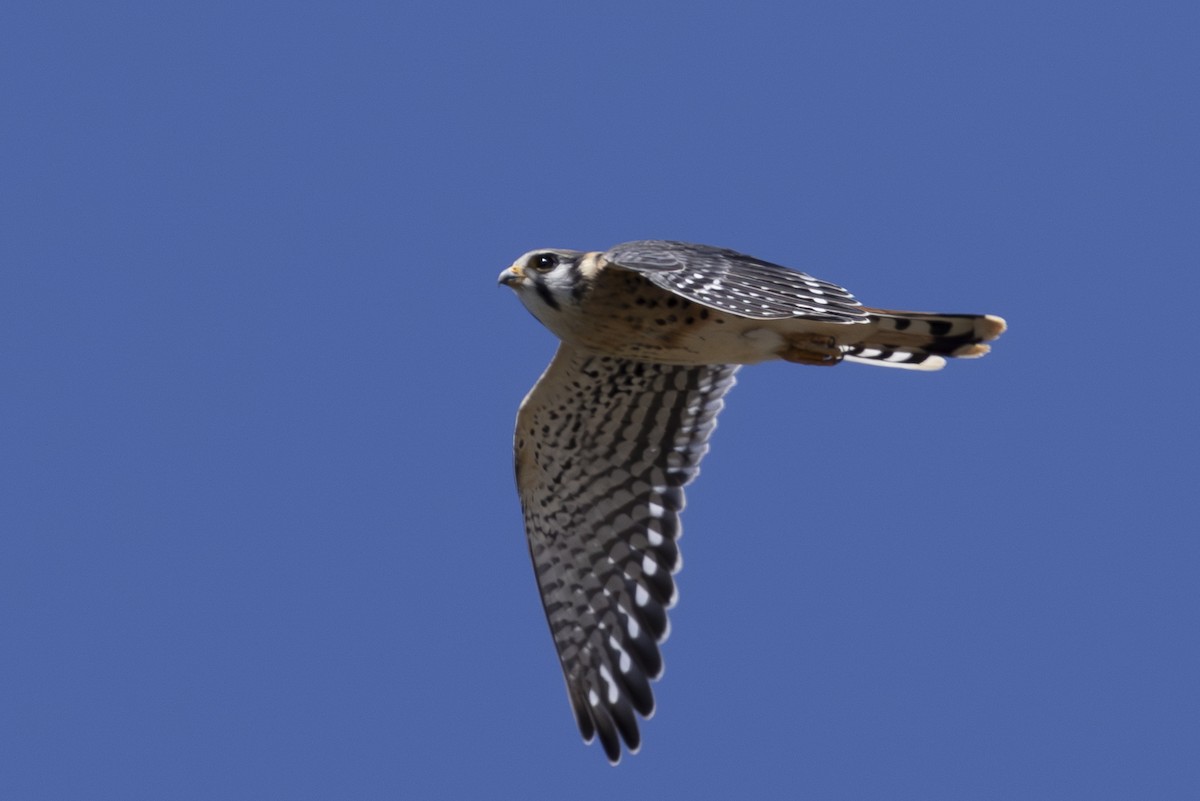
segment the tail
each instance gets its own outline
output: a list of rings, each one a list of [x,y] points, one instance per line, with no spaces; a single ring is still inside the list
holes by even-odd
[[[946,365],[945,358],[977,358],[989,352],[990,348],[986,343],[999,337],[1007,329],[1003,318],[991,315],[957,315],[866,309],[871,314],[871,330],[862,340],[844,347],[843,359],[860,363],[920,370],[938,370]]]

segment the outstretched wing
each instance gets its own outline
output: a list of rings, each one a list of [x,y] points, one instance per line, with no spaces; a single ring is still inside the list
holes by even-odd
[[[612,265],[640,273],[654,284],[692,301],[739,316],[760,319],[802,318],[835,323],[868,322],[868,317],[854,297],[844,288],[796,271],[730,250],[703,245],[661,240],[642,240],[617,245],[604,254],[604,259]]]
[[[667,610],[677,597],[672,574],[679,569],[679,514],[684,506],[683,487],[696,476],[725,393],[734,383],[737,367],[721,365],[690,367],[653,364],[583,353],[563,344],[520,408],[515,433],[515,465],[531,555],[551,632],[559,654],[576,720],[585,741],[597,735],[611,763],[619,761],[622,739],[632,753],[641,745],[635,712],[647,718],[655,708],[649,682],[661,675],[662,663],[658,645],[668,634]]]

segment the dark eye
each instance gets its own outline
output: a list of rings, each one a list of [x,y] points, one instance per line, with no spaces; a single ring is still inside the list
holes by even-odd
[[[530,267],[539,272],[548,272],[554,269],[558,264],[558,256],[548,253],[542,253],[534,256],[531,260]]]

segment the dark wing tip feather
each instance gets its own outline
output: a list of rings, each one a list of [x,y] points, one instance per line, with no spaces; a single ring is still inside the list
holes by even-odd
[[[602,747],[609,762],[614,765],[619,764],[621,752],[620,736],[615,725],[607,710],[601,706],[590,706],[592,718],[595,724],[595,729]]]
[[[582,692],[578,685],[568,680],[568,693],[577,725],[584,741],[589,743],[594,739],[596,732],[591,713],[586,698],[586,694]]]

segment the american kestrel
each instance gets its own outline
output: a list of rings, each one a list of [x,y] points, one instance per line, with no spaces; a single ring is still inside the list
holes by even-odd
[[[948,315],[867,308],[838,285],[730,250],[688,243],[652,240],[624,243],[602,253],[547,248],[527,253],[499,275],[532,314],[562,340],[552,361],[520,406],[515,431],[515,469],[530,551],[550,629],[558,652],[576,722],[587,743],[597,735],[610,762],[619,762],[622,739],[631,754],[641,745],[636,715],[648,718],[655,708],[650,682],[662,674],[659,646],[668,634],[667,609],[675,603],[683,488],[696,476],[725,393],[733,386],[738,366],[776,359],[811,365],[834,365],[844,361],[920,370],[940,370],[947,357],[979,357],[1005,329],[1005,321],[992,315]]]

